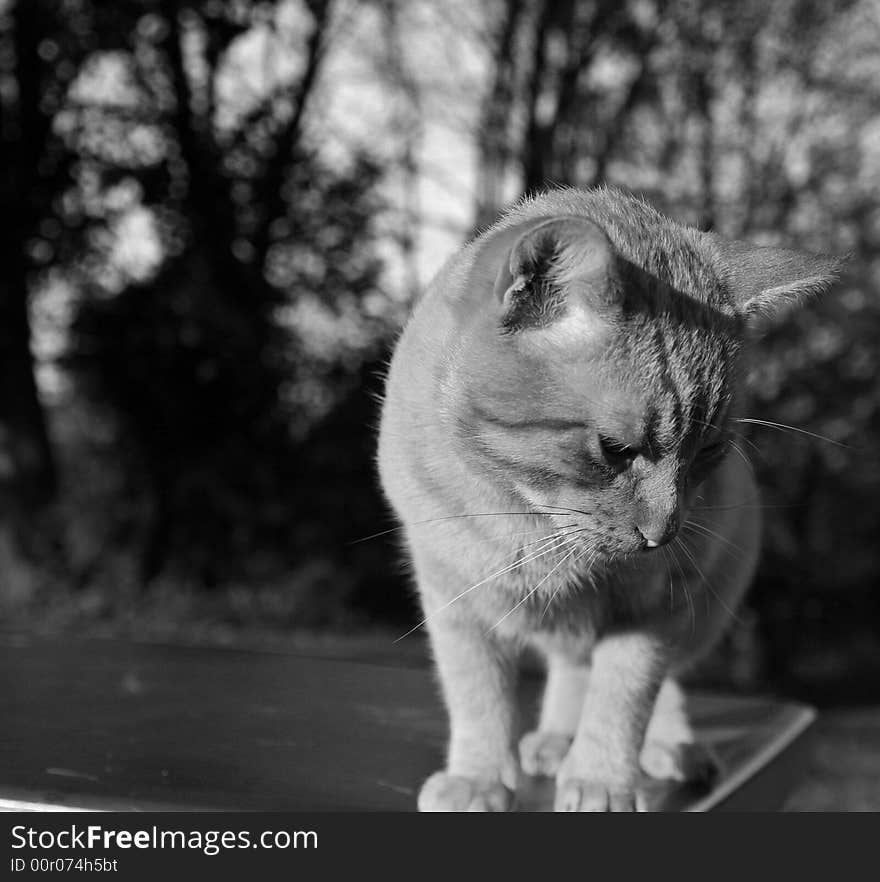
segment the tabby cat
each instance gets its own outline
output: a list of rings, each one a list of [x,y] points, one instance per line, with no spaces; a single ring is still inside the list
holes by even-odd
[[[450,719],[451,734],[445,767],[422,786],[417,805],[424,811],[504,811],[512,808],[520,774],[556,776],[555,809],[564,811],[632,811],[640,769],[655,777],[687,780],[706,775],[711,759],[693,737],[675,676],[715,642],[730,621],[752,575],[761,536],[756,486],[735,434],[741,361],[759,319],[826,287],[834,278],[835,260],[734,241],[677,224],[621,191],[560,189],[521,202],[448,261],[419,302],[397,345],[387,380],[379,443],[380,473],[385,492],[401,522]],[[546,659],[547,679],[537,728],[520,739],[515,698],[518,657],[527,646]]]

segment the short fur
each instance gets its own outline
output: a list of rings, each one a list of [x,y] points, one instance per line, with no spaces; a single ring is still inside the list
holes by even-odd
[[[521,771],[557,775],[557,810],[633,810],[639,765],[655,775],[689,778],[706,771],[706,757],[692,737],[673,676],[718,639],[750,581],[760,542],[757,494],[745,457],[728,455],[739,368],[752,314],[771,312],[830,283],[834,261],[729,242],[680,225],[619,190],[591,190],[555,190],[520,203],[449,261],[422,297],[398,344],[389,373],[380,433],[379,464],[384,489],[403,525],[449,713],[451,736],[446,768],[426,781],[418,801],[422,810],[508,810]],[[547,661],[548,677],[539,726],[519,743],[514,692],[518,655],[525,646],[537,649]]]

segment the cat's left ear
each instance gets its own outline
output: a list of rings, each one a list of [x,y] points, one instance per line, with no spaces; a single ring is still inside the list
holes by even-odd
[[[709,236],[721,275],[726,282],[733,297],[738,311],[748,320],[774,316],[796,306],[809,297],[823,293],[838,277],[844,263],[843,259],[779,248],[757,246],[749,243]]]
[[[605,232],[594,222],[584,217],[563,216],[539,219],[516,231],[516,237],[508,230],[505,246],[510,249],[501,261],[494,285],[495,296],[501,305],[506,326],[511,329],[545,327],[564,315],[590,315],[594,317],[613,308],[615,297],[614,271],[615,261],[612,246]]]

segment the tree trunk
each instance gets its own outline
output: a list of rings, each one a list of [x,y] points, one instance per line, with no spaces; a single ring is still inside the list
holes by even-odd
[[[17,242],[8,242],[9,229],[1,234],[5,244],[0,252],[4,275],[0,284],[0,504],[3,514],[32,512],[48,502],[55,493],[55,473],[45,420],[34,377],[34,363],[30,348],[30,331],[27,308],[26,275],[23,271],[21,255],[14,253]]]
[[[541,118],[541,100],[546,87],[545,80],[548,64],[546,40],[553,21],[553,5],[549,0],[545,0],[539,11],[535,31],[529,82],[527,88],[527,120],[524,141],[522,146],[523,192],[530,193],[541,188],[546,183],[546,162],[550,149],[550,134]]]
[[[45,207],[39,204],[37,168],[49,130],[48,122],[40,107],[42,69],[37,50],[40,37],[40,11],[34,2],[20,2],[14,7],[13,36],[18,97],[2,102],[3,124],[0,131],[0,202],[3,206],[4,227],[0,232],[0,518],[13,519],[38,509],[51,499],[55,490],[55,472],[45,419],[35,382],[28,308],[28,267],[25,248]]]
[[[477,199],[474,221],[474,231],[480,230],[495,220],[502,206],[504,180],[509,167],[512,133],[510,129],[510,120],[513,110],[516,68],[516,40],[524,9],[524,0],[505,0],[502,23],[494,36],[491,54],[493,61],[492,85],[484,100],[477,139],[478,156]]]

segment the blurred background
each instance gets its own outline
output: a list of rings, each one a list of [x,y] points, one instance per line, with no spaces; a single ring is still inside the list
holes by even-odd
[[[6,627],[234,645],[363,647],[388,658],[422,654],[419,638],[390,642],[417,619],[393,535],[354,542],[393,526],[374,474],[375,429],[383,366],[413,298],[448,254],[519,195],[551,184],[623,186],[684,221],[734,237],[852,256],[846,276],[832,294],[787,318],[763,339],[749,375],[748,417],[794,426],[800,431],[752,426],[747,448],[764,490],[766,545],[755,588],[735,630],[698,677],[702,683],[800,696],[823,705],[864,706],[827,744],[827,764],[838,764],[850,741],[880,743],[880,714],[863,710],[880,701],[880,383],[880,5],[874,0],[583,0],[276,0],[112,0],[0,0],[0,616]],[[880,778],[880,750],[853,758],[858,801],[874,799]]]

